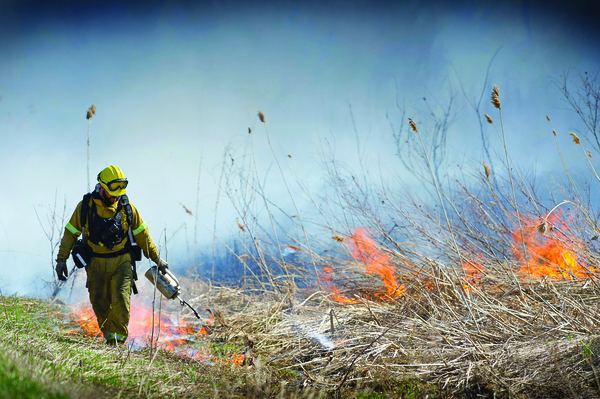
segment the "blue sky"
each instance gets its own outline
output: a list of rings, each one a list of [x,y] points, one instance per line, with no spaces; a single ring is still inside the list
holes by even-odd
[[[573,163],[577,166],[578,154],[570,149],[567,132],[583,128],[551,81],[571,68],[590,72],[600,69],[598,7],[585,3],[562,4],[537,1],[477,2],[408,1],[404,2],[281,2],[248,4],[234,1],[192,2],[46,2],[2,0],[0,4],[0,156],[2,195],[0,199],[0,248],[7,272],[0,278],[2,293],[34,294],[51,277],[49,244],[33,210],[45,222],[57,194],[59,210],[66,209],[67,219],[87,188],[86,164],[87,108],[93,103],[99,108],[91,123],[90,179],[110,163],[120,166],[130,179],[129,197],[140,210],[157,241],[166,229],[168,236],[185,222],[190,235],[194,221],[182,209],[180,202],[194,210],[200,159],[202,166],[199,219],[212,229],[222,153],[229,144],[234,159],[248,143],[248,126],[253,128],[254,150],[260,175],[268,172],[267,195],[286,209],[291,207],[256,112],[264,110],[273,145],[290,177],[297,171],[316,193],[322,188],[323,171],[319,161],[320,145],[327,140],[350,168],[358,168],[355,127],[364,152],[363,165],[399,174],[410,184],[415,179],[403,171],[396,157],[388,119],[401,124],[395,100],[406,106],[408,116],[420,123],[424,116],[423,97],[444,102],[451,90],[456,93],[457,118],[449,133],[447,165],[466,162],[479,163],[483,156],[478,123],[459,88],[459,79],[470,96],[479,97],[489,61],[496,52],[481,110],[495,117],[488,99],[493,84],[500,86],[509,150],[522,167],[535,167],[539,174],[559,173],[556,152],[545,114],[550,116]],[[219,236],[228,236],[236,216],[223,197],[219,205]],[[169,244],[172,255],[185,249],[184,234]],[[198,240],[212,244],[210,231],[199,229]],[[498,149],[499,142],[489,130],[491,149]],[[293,153],[294,165],[286,156]]]

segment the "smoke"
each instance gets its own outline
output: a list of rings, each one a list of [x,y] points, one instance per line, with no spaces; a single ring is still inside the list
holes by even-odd
[[[273,166],[274,160],[255,112],[262,109],[267,115],[274,151],[286,159],[283,169],[288,177],[299,177],[305,182],[292,189],[304,211],[313,201],[303,194],[304,187],[317,194],[323,191],[324,177],[321,155],[325,152],[357,174],[383,171],[383,180],[401,174],[412,183],[417,180],[403,170],[393,136],[409,116],[424,130],[431,112],[442,109],[454,95],[456,118],[448,130],[447,157],[442,164],[449,170],[483,158],[478,123],[467,102],[490,90],[482,86],[491,57],[502,47],[490,68],[488,85],[501,86],[511,155],[521,164],[535,164],[538,172],[551,173],[557,169],[553,157],[542,156],[532,159],[531,147],[544,154],[550,133],[543,117],[548,113],[561,133],[583,129],[567,108],[550,80],[572,66],[584,70],[600,65],[597,38],[590,17],[577,6],[564,4],[559,11],[551,4],[532,2],[519,7],[497,2],[429,6],[416,1],[403,4],[361,2],[345,3],[269,4],[257,11],[237,2],[218,2],[203,8],[186,2],[120,4],[108,2],[91,6],[69,1],[52,2],[3,2],[0,9],[0,88],[0,129],[3,141],[0,151],[1,176],[0,221],[10,239],[0,243],[6,266],[3,293],[38,294],[52,278],[51,244],[40,227],[54,214],[69,216],[87,189],[86,148],[88,121],[82,117],[91,103],[99,106],[90,128],[90,180],[105,166],[117,164],[129,178],[128,196],[140,211],[160,249],[182,264],[196,238],[203,243],[213,242],[215,211],[220,239],[237,233],[235,208],[224,199],[215,207],[224,147],[235,144],[228,159],[237,165],[252,150],[267,198],[282,209],[281,214],[295,214],[284,185]],[[196,222],[179,205],[199,203],[197,238],[192,236]],[[197,199],[198,165],[203,153],[203,170]],[[489,130],[490,149],[500,142]],[[482,113],[492,109],[484,98]]]

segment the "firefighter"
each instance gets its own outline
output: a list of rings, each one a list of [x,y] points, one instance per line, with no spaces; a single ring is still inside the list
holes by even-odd
[[[66,262],[73,248],[73,255],[78,254],[85,268],[87,276],[86,288],[100,329],[107,343],[113,345],[123,345],[128,337],[128,324],[130,317],[130,298],[132,290],[137,293],[134,280],[138,278],[135,272],[135,260],[141,260],[141,251],[148,258],[154,261],[163,275],[169,266],[160,256],[158,250],[149,233],[147,224],[143,220],[134,205],[130,203],[126,195],[128,182],[121,170],[115,166],[109,166],[101,171],[97,177],[98,182],[93,192],[85,195],[83,200],[78,204],[64,231],[56,261],[56,272],[59,280],[66,281],[68,274]],[[77,261],[77,266],[83,266]],[[81,235],[81,242],[77,241]]]

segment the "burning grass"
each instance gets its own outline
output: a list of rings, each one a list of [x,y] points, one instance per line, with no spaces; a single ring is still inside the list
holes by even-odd
[[[68,397],[87,398],[110,397],[147,397],[151,398],[166,397],[188,398],[197,397],[264,397],[281,390],[278,374],[258,359],[249,367],[238,365],[244,362],[237,353],[239,347],[222,339],[205,342],[214,362],[185,355],[163,348],[108,347],[103,341],[73,333],[64,327],[69,324],[70,312],[60,303],[49,304],[36,300],[13,297],[0,297],[4,319],[0,326],[0,388],[9,390],[11,396],[21,392],[23,398],[52,397],[59,398]],[[7,378],[15,374],[19,376],[17,381]],[[316,398],[320,395],[304,396]],[[30,385],[26,390],[25,383]]]
[[[262,394],[280,389],[289,394],[301,387],[311,387],[322,393],[346,397],[358,392],[375,392],[395,398],[411,390],[417,397],[462,397],[469,395],[505,397],[595,396],[599,388],[597,375],[600,355],[600,337],[595,333],[600,321],[597,303],[600,291],[596,281],[596,271],[585,258],[584,243],[568,233],[570,218],[558,215],[548,222],[554,227],[547,237],[540,235],[533,221],[522,223],[528,256],[518,252],[522,235],[515,229],[507,231],[510,258],[492,259],[472,250],[461,269],[453,268],[422,253],[385,248],[375,240],[373,230],[359,228],[342,240],[349,254],[348,261],[318,257],[322,270],[321,290],[316,285],[303,289],[282,283],[271,291],[213,286],[193,278],[181,278],[182,285],[189,288],[190,301],[196,309],[205,305],[215,313],[206,344],[215,347],[231,345],[243,353],[243,358],[232,352],[228,355],[242,373],[263,373]]]
[[[333,161],[326,163],[332,188],[320,194],[324,205],[318,207],[329,231],[328,242],[319,243],[330,255],[309,251],[299,236],[294,243],[303,249],[302,256],[288,262],[275,251],[269,254],[264,234],[255,254],[248,250],[244,266],[252,259],[257,266],[255,287],[260,299],[252,299],[251,291],[231,289],[219,307],[227,320],[215,334],[251,347],[249,360],[261,355],[272,368],[290,373],[289,383],[312,386],[333,396],[351,395],[354,389],[367,389],[392,397],[402,396],[409,386],[417,397],[492,397],[497,398],[594,397],[600,394],[600,337],[596,332],[600,325],[597,238],[600,234],[590,200],[582,198],[565,165],[571,186],[551,188],[549,195],[540,194],[523,178],[506,152],[507,175],[485,163],[482,171],[451,187],[438,185],[432,171],[432,185],[441,203],[436,206],[415,197],[415,193],[376,185],[343,174]],[[492,103],[500,111],[499,89],[494,88]],[[257,243],[256,233],[247,228],[245,239]],[[274,276],[275,266],[286,270],[287,277]],[[324,215],[322,208],[336,204],[330,213]],[[412,122],[412,132],[419,134],[416,123]],[[558,195],[567,199],[556,206]],[[319,248],[314,236],[310,247]],[[312,265],[317,263],[316,283]],[[505,144],[504,129],[499,136]]]
[[[588,267],[587,275],[575,273],[567,255],[551,258],[548,253],[529,259],[529,268],[563,271],[539,278],[536,273],[526,274],[521,268],[525,261],[515,253],[513,258],[493,261],[479,253],[460,270],[413,251],[404,253],[382,246],[369,229],[358,229],[342,241],[349,254],[348,261],[318,257],[328,283],[303,289],[282,283],[270,290],[235,287],[215,287],[194,277],[179,278],[194,309],[211,309],[210,335],[204,335],[191,312],[174,301],[163,301],[160,319],[155,315],[155,340],[148,340],[152,318],[144,310],[132,309],[132,338],[128,348],[109,348],[96,337],[97,331],[87,307],[66,308],[15,298],[2,298],[7,321],[2,325],[2,350],[35,358],[40,375],[46,375],[51,368],[58,381],[82,380],[84,384],[61,383],[57,389],[72,397],[99,390],[112,397],[209,397],[306,397],[378,395],[388,397],[461,397],[472,395],[504,397],[593,396],[598,392],[600,337],[594,333],[600,323],[597,304],[600,292],[595,279],[595,269]],[[574,260],[581,262],[582,246],[558,246],[552,237],[533,236],[529,250],[536,243],[555,251],[573,251]],[[529,234],[539,235],[536,229],[524,223]],[[552,259],[566,259],[566,263],[553,265]],[[62,316],[61,329],[51,327]],[[135,332],[142,321],[146,327]]]
[[[347,264],[337,264],[336,269],[352,270],[362,284],[343,288],[344,279],[337,280],[334,266],[328,271],[329,285],[323,284],[324,291],[315,287],[254,295],[240,288],[212,287],[187,280],[182,284],[192,287],[212,309],[219,309],[210,340],[229,342],[244,348],[246,371],[257,362],[270,368],[272,375],[283,375],[288,387],[311,386],[333,395],[351,396],[354,390],[379,392],[394,397],[409,388],[419,393],[415,397],[463,397],[467,395],[480,395],[484,397],[588,397],[596,395],[600,387],[597,375],[600,355],[600,337],[595,332],[600,321],[597,304],[600,292],[592,272],[585,275],[553,272],[540,279],[537,274],[523,274],[518,265],[524,261],[517,258],[511,266],[505,261],[465,267],[462,271],[451,270],[445,265],[425,256],[410,259],[411,272],[407,267],[390,275],[386,269],[375,279],[373,269],[364,266],[365,260],[355,254]],[[374,241],[362,240],[373,247],[363,251],[378,254],[387,254],[387,265],[400,264],[407,265],[406,258],[392,251],[383,252]],[[541,271],[553,269],[547,256],[530,260],[530,268],[537,264]],[[390,295],[390,287],[404,286],[400,294]],[[320,258],[321,263],[332,263],[330,259]],[[371,260],[378,263],[382,258],[375,256]],[[507,272],[509,265],[515,273]]]
[[[231,310],[220,333],[235,341],[251,343],[252,353],[262,355],[272,367],[291,372],[305,384],[313,385],[326,392],[346,392],[353,388],[384,385],[383,391],[392,392],[406,381],[418,381],[424,393],[436,391],[450,397],[474,394],[502,397],[586,396],[598,393],[597,367],[600,353],[599,338],[595,333],[600,320],[597,307],[599,288],[591,278],[579,279],[548,277],[541,279],[528,278],[517,285],[504,274],[496,274],[489,271],[457,276],[445,266],[424,257],[418,271],[399,275],[406,289],[400,296],[370,295],[349,295],[350,289],[341,299],[336,291],[327,292],[310,290],[300,291],[297,298],[273,295],[273,300],[247,301],[254,304],[241,310]],[[506,265],[487,265],[500,269]],[[230,296],[226,303],[234,304]]]

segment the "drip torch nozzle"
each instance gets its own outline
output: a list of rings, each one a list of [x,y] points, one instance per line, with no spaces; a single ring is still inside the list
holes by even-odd
[[[187,305],[193,312],[195,316],[199,319],[201,319],[200,315],[197,312],[191,305],[181,298],[179,296],[178,298],[180,302],[181,306]]]

